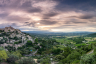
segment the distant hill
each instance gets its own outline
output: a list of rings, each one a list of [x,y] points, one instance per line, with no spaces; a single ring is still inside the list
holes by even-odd
[[[40,34],[48,33],[52,33],[54,32],[44,31],[23,31],[21,32],[29,33]]]
[[[81,36],[91,34],[95,32],[55,32],[43,31],[23,31],[23,32],[31,34],[46,35],[49,36],[79,36],[77,35]]]
[[[91,33],[93,34],[85,35],[88,37],[96,37],[96,33]]]

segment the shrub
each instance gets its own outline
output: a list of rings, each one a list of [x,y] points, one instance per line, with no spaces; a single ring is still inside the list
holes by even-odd
[[[18,64],[35,64],[35,62],[32,58],[28,57],[30,58],[24,58],[18,61]]]
[[[94,64],[95,60],[95,55],[93,54],[87,54],[89,55],[85,55],[81,57],[80,64]],[[95,62],[95,64],[96,64],[96,63]]]
[[[28,40],[30,41],[27,41],[26,46],[28,47],[32,47],[33,46],[32,41]]]
[[[40,63],[43,64],[51,64],[51,62],[50,58],[43,58],[42,62]]]
[[[58,55],[54,58],[57,60],[61,60],[65,58],[61,55]]]
[[[58,49],[53,49],[52,52],[54,54],[59,54],[61,51],[61,49],[57,48]]]
[[[3,58],[5,61],[8,57],[6,52],[1,46],[0,48],[0,60],[1,62]]]
[[[8,63],[15,63],[15,61],[19,59],[18,56],[17,56],[13,54],[7,56],[9,57],[7,60]]]
[[[40,63],[44,60],[42,59],[38,59],[37,62]]]
[[[22,58],[22,56],[20,52],[22,51],[16,51],[14,52],[12,53],[20,58],[21,56]]]
[[[44,60],[40,63],[43,64],[51,64],[48,60]]]

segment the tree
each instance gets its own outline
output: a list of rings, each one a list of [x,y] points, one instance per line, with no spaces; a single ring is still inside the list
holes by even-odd
[[[18,61],[18,64],[36,64],[34,60],[32,59],[34,58],[29,57],[28,58],[24,58]]]
[[[89,55],[85,55],[81,56],[80,64],[94,64],[95,60],[95,55],[93,54],[87,54]],[[95,64],[96,64],[96,63],[95,62]]]
[[[13,54],[9,54],[8,57],[7,62],[10,63],[15,64],[15,61],[19,59],[19,57],[18,56]]]
[[[32,41],[28,40],[30,41],[27,41],[26,46],[30,47],[33,46]]]
[[[6,60],[8,57],[6,51],[4,49],[0,47],[0,58],[1,60],[4,59]]]
[[[20,58],[22,55],[21,56],[20,51],[16,51],[14,52],[12,53]]]
[[[92,50],[92,49],[91,45],[85,45],[83,46],[82,46],[81,50],[83,50],[87,52],[91,50]]]
[[[94,49],[94,53],[96,53],[96,46]]]
[[[80,60],[81,54],[79,52],[75,51],[73,52],[67,56],[67,59],[69,63],[74,62],[72,61]]]
[[[53,49],[52,52],[54,54],[59,54],[61,51],[61,49],[57,48],[58,49]]]
[[[57,55],[55,58],[55,59],[60,61],[61,60],[65,58],[61,55]]]
[[[39,42],[38,41],[37,37],[35,40],[35,43]]]
[[[16,36],[15,35],[14,40],[18,40],[20,39]]]
[[[51,64],[50,58],[44,58],[41,62],[41,64]]]
[[[65,58],[71,53],[72,49],[68,47],[64,47],[64,53],[63,51],[62,56],[66,57]]]
[[[11,46],[9,46],[9,45],[4,48],[8,49],[9,52],[15,51],[17,49],[15,47]]]

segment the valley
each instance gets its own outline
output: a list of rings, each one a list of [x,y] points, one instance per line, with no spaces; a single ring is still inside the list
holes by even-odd
[[[31,60],[35,63],[32,64],[38,63],[36,64],[45,64],[43,63],[48,64],[57,64],[72,63],[74,64],[81,63],[80,61],[84,62],[86,61],[82,60],[84,58],[80,58],[81,56],[86,55],[91,55],[95,57],[92,57],[92,58],[96,57],[93,55],[95,54],[96,46],[95,48],[96,44],[96,37],[91,37],[93,36],[87,37],[89,36],[86,36],[90,34],[82,33],[84,34],[80,33],[77,33],[73,35],[73,33],[70,33],[70,36],[69,33],[63,33],[55,34],[57,33],[51,34],[52,33],[48,34],[49,33],[45,34],[35,34],[22,32],[18,29],[14,29],[13,27],[8,27],[6,28],[5,28],[1,30],[0,31],[0,51],[6,50],[5,51],[7,52],[3,53],[7,55],[8,56],[3,58],[2,55],[3,54],[0,54],[1,56],[0,55],[1,62],[7,62],[10,64],[11,63],[15,63],[20,64],[20,62],[24,60],[20,59],[23,58],[27,60],[28,58],[30,62]],[[19,57],[17,58],[22,60],[16,60],[15,58],[14,62],[10,57],[10,55],[14,55],[11,57],[17,56],[15,57]],[[6,61],[4,59],[4,58],[8,60]],[[91,58],[87,58],[90,59],[91,59]],[[35,58],[35,62],[34,60]],[[85,59],[85,56],[84,57]]]

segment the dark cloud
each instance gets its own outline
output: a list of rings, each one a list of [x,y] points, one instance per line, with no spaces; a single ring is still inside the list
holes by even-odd
[[[52,17],[56,16],[61,13],[51,12],[43,15],[43,19],[48,19]]]
[[[8,16],[10,14],[8,13],[0,13],[0,18],[4,18]]]
[[[83,15],[78,18],[82,19],[91,19],[95,16],[93,15]]]
[[[13,23],[11,23],[11,26],[17,27],[18,25],[19,24]]]
[[[21,21],[19,22],[23,21],[27,21],[31,19],[29,18],[28,18],[17,16],[8,16],[7,19],[9,21]]]
[[[92,14],[82,14],[84,15],[76,16],[70,16],[66,18],[74,18],[85,19],[91,19],[95,17],[96,17],[96,15]]]
[[[87,23],[89,22],[83,21],[81,21],[76,19],[72,19],[69,21],[65,21],[65,24],[82,24]]]
[[[32,21],[34,22],[26,22],[25,21],[24,26],[28,26],[35,27],[36,22]]]
[[[0,23],[0,28],[3,28],[11,26],[14,27],[21,27],[17,25],[19,24],[14,23],[8,23],[10,24],[6,23],[2,23],[1,25]]]
[[[28,13],[40,12],[43,11],[39,8],[33,8],[25,11],[29,12]]]
[[[42,11],[39,6],[39,8],[36,8],[32,6],[32,1],[27,1],[25,2],[20,6],[21,10],[25,11],[29,13],[39,12],[40,13]]]
[[[47,25],[53,25],[59,22],[56,21],[52,21],[48,20],[50,21],[46,20],[41,20],[40,24]]]
[[[9,2],[7,1],[6,0],[4,4],[0,4],[0,8],[4,9],[3,10],[3,11],[7,11],[6,10],[10,12],[10,10],[13,11],[11,10],[16,11],[21,11],[29,13],[40,12],[42,11],[40,7],[38,8],[32,6],[32,2],[34,1],[30,0],[26,1],[28,0],[26,0],[23,2],[23,0],[13,0],[15,1],[9,0]],[[23,3],[21,4],[22,1]]]
[[[28,23],[30,22],[26,22],[24,23]]]
[[[31,1],[27,1],[25,2],[20,6],[23,8],[28,8],[32,7],[32,2]]]
[[[78,22],[75,21],[71,22],[76,24],[81,23],[88,23],[86,22],[80,22],[76,21]]]
[[[96,0],[53,0],[59,2],[59,5],[56,6],[56,9],[64,11],[67,11],[65,12],[73,10],[76,11],[81,10],[86,11],[90,11],[91,9],[91,11],[95,10],[96,6],[95,1],[96,3]]]

